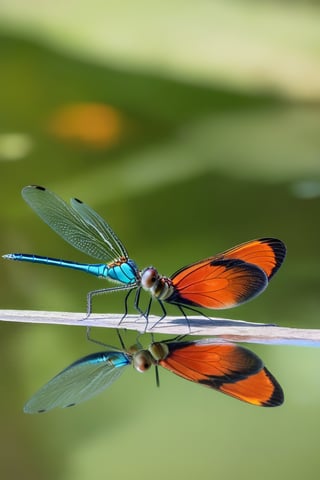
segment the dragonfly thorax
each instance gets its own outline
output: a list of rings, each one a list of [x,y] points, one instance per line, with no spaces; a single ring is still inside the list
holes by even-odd
[[[142,288],[150,293],[151,295],[159,300],[164,300],[172,294],[174,290],[171,279],[165,276],[161,276],[158,272],[154,267],[151,266],[144,269],[141,273],[140,283]]]
[[[149,370],[152,365],[158,365],[159,361],[163,360],[167,357],[169,353],[169,349],[167,343],[153,342],[148,348],[148,350],[143,350],[135,351],[132,356],[132,362],[134,367],[138,372],[143,373],[148,370]]]
[[[160,360],[164,360],[169,354],[169,348],[167,344],[163,342],[154,342],[149,346],[148,350],[151,354],[154,361],[158,363]]]
[[[101,276],[109,279],[126,285],[135,284],[139,279],[139,271],[137,266],[135,262],[128,258],[123,257],[119,259],[112,262],[105,266],[104,272]]]

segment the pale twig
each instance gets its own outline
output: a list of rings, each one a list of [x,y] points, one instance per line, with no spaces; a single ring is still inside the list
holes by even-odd
[[[185,335],[214,336],[228,341],[281,345],[320,346],[320,329],[307,329],[289,328],[222,318],[207,318],[194,316],[188,317],[190,328],[184,317],[177,317],[167,316],[158,323],[159,317],[150,316],[146,327],[146,320],[142,317],[135,315],[129,315],[120,323],[122,315],[114,314],[93,314],[87,319],[83,313],[65,312],[38,311],[16,310],[0,310],[0,321],[44,324],[67,325],[86,327],[119,328],[137,331],[141,333],[146,332],[159,333],[169,335]]]

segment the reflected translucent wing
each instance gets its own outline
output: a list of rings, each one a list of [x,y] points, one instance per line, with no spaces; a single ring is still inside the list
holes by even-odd
[[[72,206],[69,205],[51,191],[39,186],[28,186],[22,189],[22,195],[24,199],[43,221],[49,225],[55,232],[74,247],[88,255],[108,263],[122,257],[128,258],[127,252],[123,245],[114,233],[109,225],[94,211],[77,200],[72,200]]]
[[[62,408],[72,406],[85,401],[97,395],[113,383],[123,372],[125,367],[131,363],[130,357],[124,352],[100,352],[89,355],[78,360],[69,366],[53,378],[46,384],[38,390],[24,406],[24,413],[43,413],[57,407]]]

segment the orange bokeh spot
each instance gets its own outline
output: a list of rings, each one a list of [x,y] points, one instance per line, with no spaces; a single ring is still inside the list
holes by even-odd
[[[124,120],[122,114],[113,107],[105,104],[95,103],[74,103],[62,107],[55,111],[49,121],[49,130],[52,135],[64,141],[70,141],[94,148],[106,148],[114,145],[119,142],[124,130]]]

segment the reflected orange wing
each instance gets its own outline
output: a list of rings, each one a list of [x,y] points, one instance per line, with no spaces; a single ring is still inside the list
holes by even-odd
[[[159,361],[159,365],[186,379],[220,391],[250,404],[264,406],[277,406],[283,403],[284,398],[282,389],[276,380],[264,366],[262,360],[250,350],[234,344],[216,342],[212,340],[202,340],[195,342],[167,342],[169,353],[165,359]]]
[[[219,388],[220,391],[226,394],[254,405],[269,407],[278,406],[282,404],[284,400],[284,396],[282,388],[272,374],[264,367],[261,371],[245,379],[232,384],[224,383]],[[212,386],[208,384],[209,387]]]
[[[285,257],[286,248],[280,240],[274,239],[261,239],[248,242],[213,257],[208,258],[183,268],[176,272],[171,278],[175,290],[165,301],[172,303],[216,309],[231,308],[252,299],[266,288],[269,280],[281,265]]]

